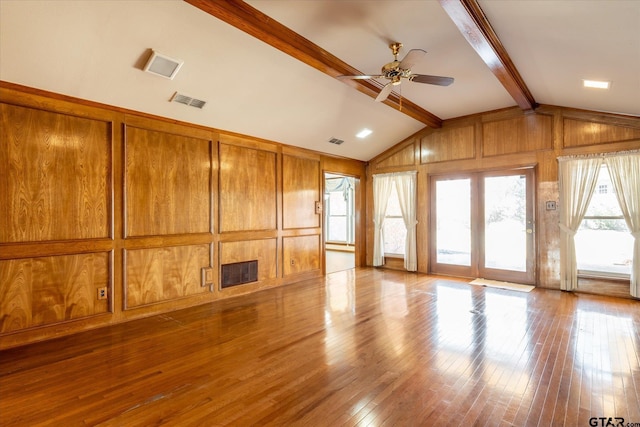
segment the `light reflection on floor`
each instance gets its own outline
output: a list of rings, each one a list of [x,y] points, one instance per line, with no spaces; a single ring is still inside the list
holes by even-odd
[[[537,294],[470,286],[466,284],[443,280],[423,289],[412,287],[409,281],[380,279],[373,290],[358,289],[352,282],[336,278],[327,279],[325,315],[326,334],[325,347],[328,365],[378,363],[384,375],[397,375],[406,364],[424,364],[425,375],[437,379],[433,388],[453,394],[461,387],[477,389],[496,400],[501,395],[533,402],[540,390],[532,386],[532,377],[561,375],[566,366],[542,365],[537,357],[552,337],[539,333],[540,321],[551,325],[565,345],[575,347],[576,356],[573,381],[604,384],[608,387],[622,389],[632,386],[628,374],[629,366],[637,370],[639,365],[636,358],[638,343],[634,341],[633,319],[578,308],[571,317],[555,318],[551,315],[536,313],[529,309],[529,303]],[[589,403],[604,413],[615,413],[616,405],[622,405],[612,393],[603,393],[600,401]],[[359,322],[367,322],[376,317],[378,328],[375,335],[363,336],[358,327]],[[360,351],[362,341],[378,341],[377,349],[365,354]],[[371,404],[370,397],[365,396],[351,409],[354,414]],[[369,292],[377,294],[377,307],[366,306]],[[562,333],[559,322],[573,322],[573,327]],[[582,366],[598,378],[586,378],[579,373]],[[370,408],[369,419],[376,420],[375,406]],[[553,393],[568,393],[566,389],[557,389]],[[564,347],[551,352],[567,351]],[[610,336],[610,330],[621,332]]]

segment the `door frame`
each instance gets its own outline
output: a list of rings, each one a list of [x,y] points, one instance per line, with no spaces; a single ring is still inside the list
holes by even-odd
[[[353,213],[354,251],[354,257],[355,267],[361,267],[364,265],[362,261],[362,242],[359,240],[362,238],[361,225],[362,227],[360,213],[363,208],[363,203],[361,199],[361,176],[342,172],[338,172],[323,169],[321,172],[321,178],[322,222],[321,242],[322,264],[323,275],[326,275],[326,229],[325,225],[327,222],[328,210],[326,205],[324,196],[325,192],[325,181],[328,175],[340,176],[354,179],[354,209]]]
[[[514,168],[477,170],[461,173],[446,173],[429,175],[430,202],[429,213],[430,222],[429,227],[429,273],[439,274],[473,278],[478,277],[489,279],[531,284],[535,284],[537,275],[536,202],[536,174],[535,166],[527,166]],[[484,178],[494,176],[505,176],[508,175],[526,175],[527,183],[526,189],[527,207],[526,220],[527,232],[526,239],[527,249],[526,272],[488,268],[484,267],[485,256],[484,249],[485,238],[484,227]],[[437,181],[445,179],[466,179],[471,179],[470,204],[471,266],[464,266],[451,264],[437,263],[437,238],[436,227],[437,223],[436,188]]]

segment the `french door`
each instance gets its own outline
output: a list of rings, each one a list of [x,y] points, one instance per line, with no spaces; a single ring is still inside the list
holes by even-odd
[[[524,169],[482,172],[463,174],[431,176],[431,237],[430,248],[431,272],[438,274],[443,274],[527,283],[535,283],[534,228],[534,169]]]

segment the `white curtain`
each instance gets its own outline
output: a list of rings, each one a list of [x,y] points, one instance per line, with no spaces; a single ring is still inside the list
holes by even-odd
[[[403,219],[407,232],[406,237],[404,266],[407,271],[417,271],[416,234],[416,227],[417,223],[416,214],[416,171],[410,173],[401,175],[395,177],[395,182],[399,203],[402,213]]]
[[[374,175],[373,179],[374,223],[374,233],[373,266],[380,266],[384,264],[384,243],[382,231],[388,202],[393,184],[393,177],[390,175]]]
[[[631,295],[640,299],[640,152],[628,154],[611,156],[605,158],[605,162],[608,168],[614,188],[627,225],[634,239],[634,245],[632,263],[630,290]]]
[[[604,160],[600,157],[593,158],[579,158],[559,159],[560,221],[560,262],[561,290],[573,290],[577,288],[577,266],[574,237],[581,223],[593,194],[601,165]]]

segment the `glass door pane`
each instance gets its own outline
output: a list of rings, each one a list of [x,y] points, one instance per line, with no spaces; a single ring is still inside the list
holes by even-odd
[[[436,199],[436,225],[435,229],[436,239],[436,264],[448,264],[471,267],[471,178],[462,179],[437,180],[435,185]]]
[[[524,272],[527,268],[527,236],[526,179],[525,175],[508,175],[484,177],[484,268],[510,270]]]
[[[535,283],[534,232],[534,169],[529,168],[515,170],[489,171],[433,177],[431,181],[431,216],[430,271],[437,274],[447,274],[523,283]]]

